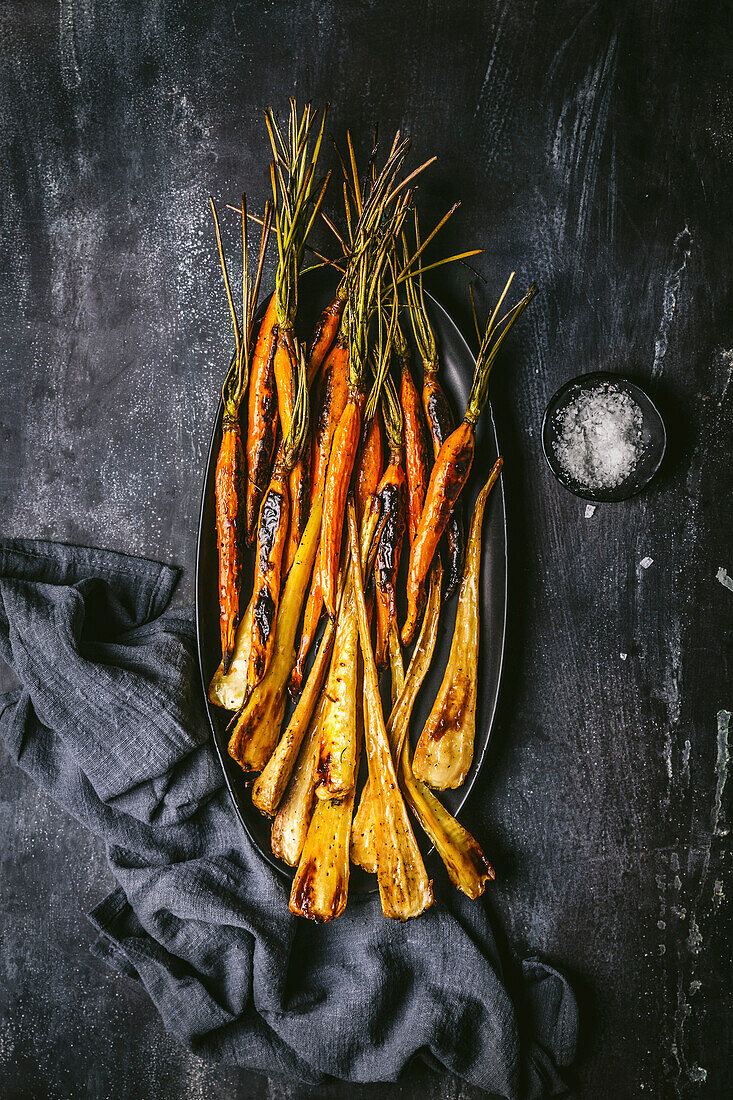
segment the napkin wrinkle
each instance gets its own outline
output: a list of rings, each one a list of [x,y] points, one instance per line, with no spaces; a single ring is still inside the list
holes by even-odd
[[[364,1082],[397,1080],[417,1056],[507,1100],[558,1095],[566,1091],[558,1069],[573,1061],[578,1016],[572,992],[562,975],[538,960],[524,961],[521,997],[509,996],[484,900],[472,903],[455,890],[441,890],[442,870],[436,875],[436,904],[420,918],[403,925],[383,918],[377,894],[355,896],[340,919],[324,927],[301,921],[289,914],[287,887],[241,829],[211,743],[201,696],[190,611],[168,608],[179,573],[165,565],[112,552],[32,540],[0,540],[0,652],[21,683],[0,699],[0,733],[13,760],[62,806],[106,843],[108,863],[118,885],[89,915],[98,933],[91,951],[107,965],[145,986],[167,1029],[200,1057],[310,1084],[333,1078]]]

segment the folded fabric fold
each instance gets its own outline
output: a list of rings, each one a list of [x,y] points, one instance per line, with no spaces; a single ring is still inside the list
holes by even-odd
[[[143,983],[170,1031],[200,1056],[313,1083],[327,1076],[356,1081],[395,1080],[415,1053],[427,1051],[446,1069],[502,1098],[551,1096],[565,1091],[559,1071],[573,1060],[578,1017],[572,992],[561,975],[537,960],[524,964],[525,991],[535,1033],[520,1044],[517,1015],[502,980],[496,947],[483,903],[471,903],[454,891],[419,919],[403,926],[383,918],[376,895],[354,899],[341,919],[323,928],[290,916],[284,885],[244,835],[225,789],[209,737],[198,682],[191,614],[168,608],[178,573],[165,565],[116,553],[30,540],[0,541],[0,657],[10,665],[22,686],[0,698],[0,733],[13,759],[58,802],[106,842],[109,862],[119,886],[90,915],[99,933],[93,952],[110,966]]]

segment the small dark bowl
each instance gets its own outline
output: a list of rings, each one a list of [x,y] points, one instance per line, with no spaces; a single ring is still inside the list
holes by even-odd
[[[625,377],[606,372],[593,372],[567,381],[551,399],[545,412],[542,424],[542,444],[545,457],[550,468],[558,481],[575,495],[584,499],[601,502],[612,502],[624,500],[634,495],[647,486],[660,468],[666,449],[666,429],[658,409],[649,396],[642,388]],[[554,445],[557,439],[556,414],[574,400],[581,390],[591,389],[601,383],[611,383],[631,396],[640,408],[642,415],[642,452],[638,461],[627,479],[611,490],[596,490],[586,487],[569,476],[560,466],[555,454]]]

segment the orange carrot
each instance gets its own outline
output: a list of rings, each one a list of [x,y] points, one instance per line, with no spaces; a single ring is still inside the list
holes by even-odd
[[[369,500],[376,492],[383,474],[383,448],[382,433],[378,411],[367,425],[358,461],[355,482],[355,492],[358,522],[361,526],[365,508]]]
[[[398,327],[395,342],[400,363],[400,401],[402,412],[408,506],[408,527],[410,543],[414,541],[423,507],[428,480],[428,465],[426,436],[420,400],[410,369],[408,345]]]
[[[444,442],[436,458],[431,474],[423,511],[411,549],[407,583],[407,615],[402,631],[402,644],[408,644],[413,640],[424,603],[427,579],[435,551],[470,471],[474,453],[476,424],[487,401],[489,376],[494,360],[504,338],[514,322],[521,314],[535,293],[535,286],[499,321],[495,320],[513,278],[513,272],[486,327],[477,357],[472,387],[463,421]]]
[[[330,617],[335,616],[336,590],[336,580],[343,530],[346,502],[357,451],[361,426],[361,420],[365,397],[359,390],[352,389],[334,435],[325,483],[321,540],[319,551],[319,579],[325,608]]]
[[[218,455],[215,476],[215,503],[219,572],[220,629],[223,671],[226,676],[234,651],[236,632],[240,616],[240,590],[241,586],[240,537],[241,504],[244,468],[244,457],[239,419],[239,411],[249,377],[249,342],[271,220],[271,205],[266,206],[256,277],[252,285],[248,277],[247,248],[247,218],[244,194],[241,200],[243,262],[242,328],[241,332],[232,296],[216,210],[212,198],[211,205],[214,218],[218,250],[235,336],[235,355],[223,388],[223,404],[222,438]]]
[[[388,377],[385,381],[382,399],[389,449],[389,463],[375,494],[374,501],[379,517],[375,539],[377,548],[375,566],[376,619],[377,623],[375,657],[378,667],[383,667],[387,660],[389,635],[396,617],[396,584],[406,524],[407,494],[402,442],[403,422],[398,397],[392,380]]]
[[[249,692],[261,680],[269,664],[273,648],[283,569],[283,556],[288,534],[291,509],[288,484],[293,469],[300,459],[307,433],[308,419],[308,407],[304,352],[294,342],[292,350],[297,362],[298,389],[297,398],[286,436],[280,443],[271,481],[260,510],[252,603],[252,636],[247,679]]]
[[[343,337],[340,333],[325,363],[321,387],[322,397],[314,440],[311,482],[314,494],[318,492],[325,478],[334,434],[346,405],[348,393],[347,373],[348,363],[348,350]],[[323,607],[323,596],[320,581],[320,551],[319,547],[304,616],[297,659],[290,680],[290,690],[293,695],[299,691],[303,678],[305,662],[314,638]]]
[[[246,510],[246,536],[249,544],[254,540],[262,496],[268,484],[275,445],[277,400],[274,370],[274,362],[277,340],[276,313],[276,298],[274,293],[269,302],[259,332],[252,359],[248,404],[248,424],[246,449],[247,465]]]
[[[338,335],[346,299],[346,293],[339,286],[339,290],[333,299],[323,310],[316,323],[307,359],[308,383],[310,387],[315,380],[325,359]]]

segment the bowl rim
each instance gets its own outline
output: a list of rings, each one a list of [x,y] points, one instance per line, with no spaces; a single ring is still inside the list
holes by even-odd
[[[646,389],[626,375],[609,371],[597,370],[569,378],[556,390],[547,403],[541,425],[541,440],[544,457],[556,480],[568,491],[580,499],[604,503],[617,503],[635,496],[650,484],[660,469],[666,453],[667,443],[666,425],[657,404]],[[641,395],[647,402],[657,420],[660,431],[660,440],[658,456],[649,474],[637,484],[621,493],[614,491],[593,490],[579,487],[577,483],[563,473],[548,444],[547,434],[550,417],[557,409],[561,401],[568,391],[577,386],[587,385],[589,382],[595,384],[603,382],[621,383],[633,393]]]

